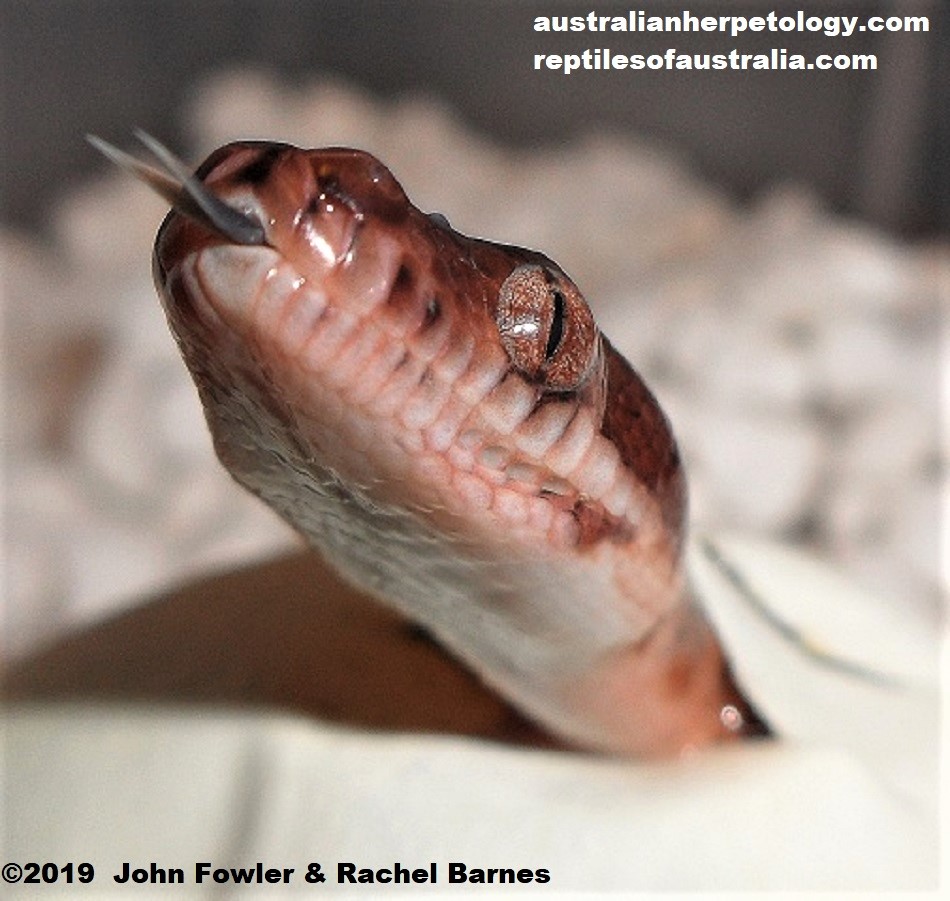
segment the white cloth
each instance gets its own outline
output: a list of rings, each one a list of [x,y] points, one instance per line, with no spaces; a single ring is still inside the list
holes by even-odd
[[[66,706],[8,709],[4,725],[8,824],[4,861],[92,862],[96,873],[92,896],[143,898],[141,885],[118,886],[111,878],[123,865],[181,867],[186,881],[180,894],[224,893],[225,897],[273,897],[282,887],[194,884],[196,863],[221,867],[294,867],[293,884],[302,890],[308,863],[319,861],[333,888],[339,861],[362,867],[437,867],[440,889],[467,889],[447,882],[451,861],[478,868],[548,869],[552,880],[545,886],[526,885],[550,896],[557,891],[793,889],[853,890],[934,888],[937,877],[936,822],[882,785],[862,764],[844,752],[779,742],[750,744],[665,763],[636,763],[560,753],[518,750],[455,738],[367,734],[294,718],[203,710]],[[78,885],[40,886],[42,898],[76,897]],[[38,887],[19,885],[13,897],[35,897]],[[388,887],[363,887],[373,896]]]

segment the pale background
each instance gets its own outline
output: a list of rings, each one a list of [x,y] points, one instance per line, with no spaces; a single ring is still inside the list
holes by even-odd
[[[291,3],[138,4],[78,2],[2,3],[3,182],[6,414],[6,639],[15,651],[190,574],[267,554],[292,540],[270,515],[232,489],[212,458],[193,392],[164,327],[149,281],[148,256],[162,204],[106,166],[81,139],[89,130],[125,146],[132,125],[147,128],[195,161],[223,140],[249,136],[365,146],[387,160],[419,205],[442,210],[463,230],[542,248],[583,286],[607,333],[643,371],[669,409],[691,465],[695,520],[704,525],[764,533],[816,549],[861,581],[933,617],[936,612],[939,522],[938,370],[940,294],[947,292],[946,87],[947,24],[935,3],[802,3],[819,13],[930,12],[936,29],[928,35],[795,36],[793,49],[879,53],[878,73],[641,73],[576,77],[530,71],[530,53],[562,46],[532,35],[533,14],[575,11],[559,3],[391,4]],[[755,49],[769,36],[680,38],[676,46]],[[669,36],[646,36],[629,48],[663,49]],[[732,3],[728,11],[762,12],[762,4]],[[559,37],[585,47],[595,35]]]

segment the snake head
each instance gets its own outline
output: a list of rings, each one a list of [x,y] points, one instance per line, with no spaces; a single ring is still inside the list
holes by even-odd
[[[106,151],[173,204],[155,239],[154,272],[167,317],[199,392],[219,459],[238,482],[267,502],[357,586],[421,621],[490,681],[562,733],[604,747],[636,747],[682,741],[696,701],[714,711],[699,731],[719,733],[720,660],[704,627],[685,629],[680,561],[686,506],[685,480],[669,423],[641,378],[601,335],[580,290],[558,265],[539,252],[465,236],[413,206],[389,170],[367,152],[339,148],[304,150],[283,143],[237,142],[218,149],[193,173],[153,139],[140,135],[164,167],[156,170],[110,148]],[[682,709],[665,737],[643,741],[644,723],[656,713],[638,702],[641,688]],[[630,680],[650,640],[664,663]],[[684,642],[703,667],[680,664]]]
[[[263,445],[300,458],[289,468],[370,496],[368,502],[410,510],[457,534],[479,530],[481,539],[520,535],[526,548],[664,539],[681,531],[685,496],[676,448],[664,416],[639,378],[601,337],[586,301],[569,277],[542,253],[461,236],[444,219],[418,211],[386,167],[367,152],[341,148],[303,150],[281,142],[234,142],[215,151],[192,173],[156,140],[139,133],[166,170],[160,173],[108,147],[108,153],[173,202],[155,243],[155,275],[168,317],[201,393],[219,454],[234,476],[270,501],[270,483],[258,474],[261,456],[245,449]]]

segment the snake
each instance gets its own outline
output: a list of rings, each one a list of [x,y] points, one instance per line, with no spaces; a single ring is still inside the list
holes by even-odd
[[[441,215],[416,209],[390,171],[370,153],[348,148],[303,149],[274,141],[235,141],[216,150],[193,171],[148,133],[136,132],[158,162],[153,166],[95,137],[91,142],[166,198],[172,204],[154,243],[153,274],[168,322],[200,397],[217,456],[236,481],[270,506],[353,585],[403,614],[528,718],[569,746],[634,757],[663,757],[768,734],[768,728],[738,687],[725,653],[683,569],[689,491],[672,425],[641,376],[600,331],[584,295],[560,266],[538,251],[462,235]]]

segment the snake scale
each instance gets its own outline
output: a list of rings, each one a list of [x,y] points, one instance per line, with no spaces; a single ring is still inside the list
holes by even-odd
[[[97,147],[162,193],[173,205],[155,240],[154,275],[172,331],[198,390],[219,459],[238,482],[270,505],[352,582],[424,627],[478,676],[550,732],[572,745],[623,754],[660,756],[767,731],[736,686],[719,642],[690,590],[682,563],[687,514],[687,484],[671,425],[644,381],[601,333],[581,292],[558,266],[539,252],[463,236],[440,215],[417,210],[389,171],[367,152],[338,148],[305,151],[283,143],[240,142],[221,147],[192,173],[153,138],[139,134],[163,164],[151,167],[94,138]]]

